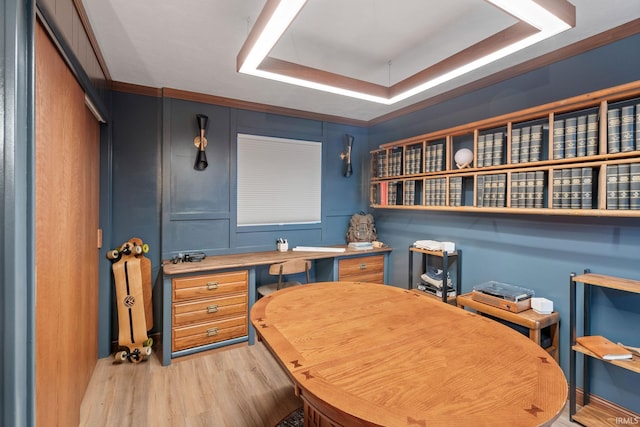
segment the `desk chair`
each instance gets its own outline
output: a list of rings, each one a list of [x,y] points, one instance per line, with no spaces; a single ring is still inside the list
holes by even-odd
[[[296,259],[270,265],[269,272],[270,275],[277,275],[278,279],[277,283],[266,284],[258,287],[257,291],[260,296],[264,296],[281,289],[293,286],[301,285],[302,283],[295,281],[283,281],[285,275],[306,272],[306,283],[310,283],[310,277],[311,261],[302,259]]]

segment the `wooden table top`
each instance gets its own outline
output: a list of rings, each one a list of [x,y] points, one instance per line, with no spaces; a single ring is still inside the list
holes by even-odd
[[[251,320],[259,336],[294,380],[302,395],[317,409],[338,423],[351,426],[427,426],[436,425],[493,426],[498,425],[533,426],[550,424],[560,413],[567,399],[567,382],[558,364],[541,348],[526,337],[508,327],[465,310],[392,286],[345,282],[325,282],[285,289],[258,300],[251,310]]]
[[[344,248],[345,252],[305,251],[297,251],[289,250],[285,252],[280,252],[276,250],[271,251],[253,252],[234,254],[216,255],[208,256],[203,260],[199,262],[186,262],[174,264],[169,260],[164,261],[163,273],[169,275],[235,268],[242,268],[263,265],[267,265],[293,259],[307,259],[311,260],[342,257],[346,257],[391,252],[392,248],[386,247],[368,250],[357,250],[348,248],[347,245],[330,246],[336,248]]]

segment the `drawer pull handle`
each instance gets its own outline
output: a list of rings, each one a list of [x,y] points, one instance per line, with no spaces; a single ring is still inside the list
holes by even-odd
[[[361,263],[359,266],[360,269],[363,270],[367,268],[367,267],[366,263]]]
[[[214,290],[218,289],[219,285],[219,282],[215,281],[213,282],[207,282],[207,290]]]
[[[207,335],[208,337],[215,336],[217,335],[219,331],[218,328],[212,328],[207,330]]]
[[[207,307],[207,313],[209,313],[209,314],[218,312],[219,306],[220,305],[212,305]]]

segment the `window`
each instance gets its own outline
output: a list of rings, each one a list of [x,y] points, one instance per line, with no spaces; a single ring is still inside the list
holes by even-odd
[[[319,223],[321,219],[321,168],[322,146],[321,142],[268,137],[244,134],[238,134],[237,147],[237,226],[244,226]]]

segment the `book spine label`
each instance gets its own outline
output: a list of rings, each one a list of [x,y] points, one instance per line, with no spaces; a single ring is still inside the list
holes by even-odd
[[[593,169],[589,167],[583,167],[581,173],[581,209],[593,209]]]
[[[618,209],[623,210],[628,210],[630,205],[629,195],[630,185],[629,179],[630,169],[630,164],[619,164],[618,167]]]
[[[620,148],[621,152],[627,152],[634,151],[635,147],[634,139],[635,135],[634,127],[635,123],[634,106],[625,106],[621,108],[621,115],[620,119],[621,123],[620,128]]]
[[[581,157],[586,156],[587,148],[587,115],[582,115],[577,117],[577,127],[576,150],[576,156]]]
[[[512,128],[511,145],[511,164],[515,164],[519,163],[520,148],[521,128]]]
[[[587,142],[586,155],[589,156],[598,155],[598,138],[599,132],[598,115],[594,113],[587,116]]]
[[[443,144],[438,144],[436,147],[436,160],[435,171],[442,171],[443,169],[443,160],[444,148]]]
[[[607,143],[608,153],[613,154],[620,152],[620,108],[613,108],[608,110],[607,117]]]
[[[640,163],[631,163],[630,166],[629,178],[630,184],[630,209],[636,210],[640,209]]]
[[[564,158],[564,142],[564,120],[559,119],[554,121],[553,126],[553,159],[560,159]]]
[[[618,169],[617,165],[606,165],[606,177],[607,205],[607,209],[612,210],[618,209],[617,200],[618,193],[617,192]]]
[[[531,127],[530,144],[530,149],[529,162],[535,162],[540,160],[540,158],[542,147],[542,125],[535,125]]]

